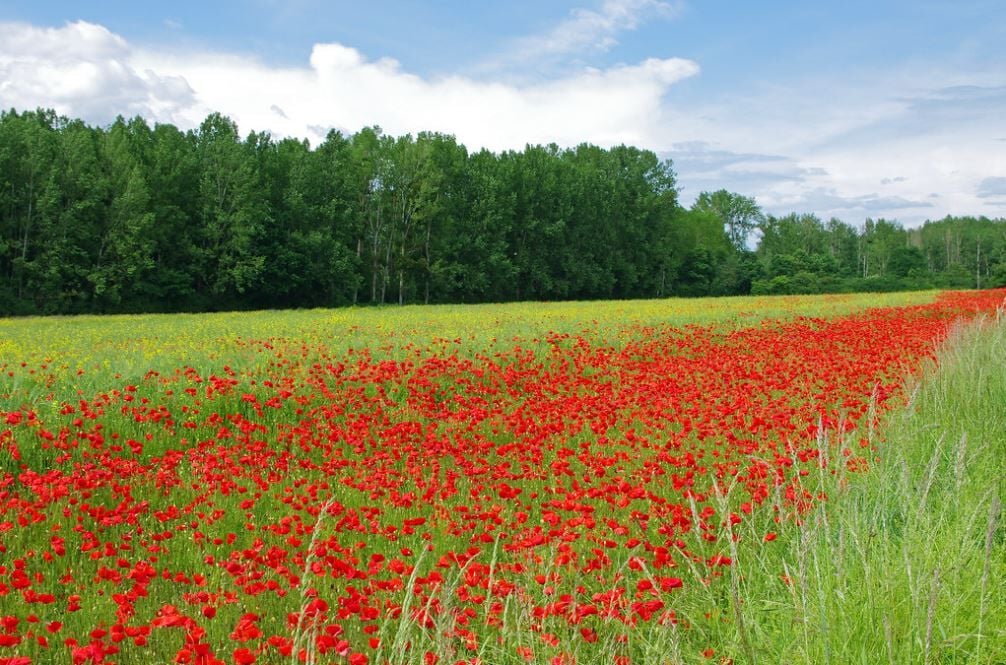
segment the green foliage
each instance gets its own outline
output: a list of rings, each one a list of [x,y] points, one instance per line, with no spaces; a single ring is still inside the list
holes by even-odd
[[[720,221],[731,243],[738,251],[746,250],[749,237],[756,228],[765,221],[765,217],[754,199],[724,190],[719,190],[713,193],[701,192],[692,208],[715,214]]]
[[[752,198],[723,190],[701,193],[690,210],[680,206],[672,163],[635,147],[530,145],[521,151],[470,153],[451,136],[435,133],[393,137],[374,126],[347,136],[333,130],[320,145],[253,132],[243,138],[233,120],[214,112],[193,132],[121,117],[103,129],[41,111],[0,113],[0,314],[168,311],[311,307],[352,304],[480,302],[792,293],[986,287],[1006,284],[1006,222],[981,218],[945,218],[908,231],[890,220],[867,220],[861,230],[834,218],[825,224],[812,215],[765,216]]]

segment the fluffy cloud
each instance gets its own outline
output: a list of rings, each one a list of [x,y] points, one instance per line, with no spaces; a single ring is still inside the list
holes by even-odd
[[[335,43],[315,45],[306,67],[272,67],[253,58],[217,53],[170,53],[136,47],[101,26],[79,21],[60,28],[39,28],[22,24],[0,24],[0,91],[5,105],[21,108],[45,106],[95,122],[108,122],[118,114],[142,116],[191,128],[213,110],[232,116],[243,129],[267,130],[279,136],[303,136],[319,141],[327,127],[355,129],[376,123],[394,134],[431,129],[454,134],[466,144],[500,150],[532,142],[574,144],[587,140],[604,144],[627,143],[647,145],[659,130],[661,99],[671,85],[698,72],[698,66],[690,60],[650,58],[639,63],[601,69],[582,68],[568,75],[531,84],[516,85],[457,76],[428,80],[405,71],[399,63],[389,58],[370,59],[351,47]]]
[[[676,82],[699,71],[695,63],[680,59],[650,59],[638,64],[601,69],[584,69],[572,75],[533,85],[517,86],[458,77],[427,80],[407,72],[393,59],[370,60],[354,49],[340,44],[319,44],[313,48],[308,68],[271,68],[251,60],[211,55],[177,57],[158,53],[137,54],[133,60],[145,69],[158,68],[184,78],[199,93],[193,121],[212,108],[231,115],[244,127],[270,130],[278,134],[321,138],[314,128],[337,126],[355,129],[374,123],[395,134],[431,129],[454,134],[467,145],[502,149],[522,146],[528,142],[575,144],[586,139],[602,143],[644,143],[655,130],[662,95]]]
[[[0,23],[0,99],[4,107],[31,108],[39,106],[50,107],[64,114],[105,121],[117,115],[139,115],[169,121],[177,119],[179,112],[196,104],[196,94],[183,77],[138,66],[132,60],[133,51],[125,40],[101,26],[77,21],[62,28],[41,28],[19,23]]]

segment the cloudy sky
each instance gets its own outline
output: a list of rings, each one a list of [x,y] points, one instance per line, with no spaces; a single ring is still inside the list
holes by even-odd
[[[519,149],[527,143],[635,144],[673,160],[686,205],[701,191],[725,188],[754,197],[769,213],[810,212],[859,224],[866,216],[897,219],[909,225],[948,214],[1006,215],[1006,3],[1002,0],[845,0],[841,2],[698,0],[512,0],[508,2],[288,0],[148,3],[114,0],[100,3],[6,0],[0,7],[0,108],[48,108],[101,125],[121,114],[193,128],[212,110],[231,116],[242,128],[319,141],[331,127],[350,132],[376,123],[392,134],[432,130],[451,133],[470,148]]]

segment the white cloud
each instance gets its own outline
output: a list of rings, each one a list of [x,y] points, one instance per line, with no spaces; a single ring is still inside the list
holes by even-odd
[[[196,126],[209,112],[218,111],[234,118],[242,129],[321,140],[320,128],[341,127],[353,130],[376,123],[393,134],[431,130],[451,133],[471,147],[518,148],[529,142],[572,144],[585,142],[648,144],[659,129],[661,98],[674,83],[699,72],[696,63],[678,58],[656,59],[604,69],[583,68],[566,76],[534,84],[514,85],[457,76],[428,80],[405,71],[397,61],[387,58],[372,60],[350,47],[335,43],[314,45],[309,63],[301,67],[273,67],[250,57],[216,53],[180,53],[138,48],[100,26],[79,21],[56,29],[0,23],[0,90],[4,105],[25,108],[44,106],[94,122],[107,122],[119,114],[135,114],[188,127]]]
[[[749,86],[740,94],[701,101],[672,117],[676,133],[702,140],[700,155],[689,149],[676,164],[696,163],[696,181],[684,167],[678,170],[686,202],[701,190],[722,187],[753,196],[770,213],[813,212],[826,219],[833,215],[857,224],[867,216],[897,219],[909,225],[951,214],[1003,215],[994,198],[977,196],[982,178],[1006,176],[1006,154],[995,139],[1002,136],[1002,108],[1006,101],[1006,78],[990,65],[987,71],[977,67],[957,71],[918,66],[849,72],[847,77],[796,79],[782,84]],[[759,163],[757,155],[784,157]],[[942,194],[937,200],[929,197],[934,191]]]
[[[63,114],[105,120],[116,115],[139,115],[172,121],[181,110],[195,103],[195,94],[182,77],[137,66],[131,60],[132,50],[124,39],[101,26],[77,21],[60,28],[41,28],[21,23],[0,23],[0,105],[28,109],[40,106],[53,108]]]
[[[598,10],[578,8],[571,11],[569,17],[545,32],[518,40],[508,58],[519,61],[533,61],[547,56],[562,55],[586,51],[607,51],[618,43],[616,35],[621,32],[638,28],[644,18],[655,15],[669,17],[680,11],[677,4],[659,0],[605,0]]]

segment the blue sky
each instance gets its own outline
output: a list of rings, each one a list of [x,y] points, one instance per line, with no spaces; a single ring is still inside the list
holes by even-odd
[[[1006,215],[1006,20],[1006,2],[999,0],[925,1],[766,2],[647,0],[518,1],[505,3],[284,1],[136,3],[7,2],[0,6],[0,107],[47,107],[103,125],[121,113],[191,127],[213,109],[232,116],[243,130],[267,130],[278,136],[304,136],[315,142],[331,127],[352,131],[374,123],[395,134],[430,129],[453,133],[470,148],[515,149],[529,142],[634,144],[673,159],[685,204],[702,190],[725,188],[755,197],[769,213],[810,212],[859,224],[866,216],[898,219],[908,225],[949,214]]]

